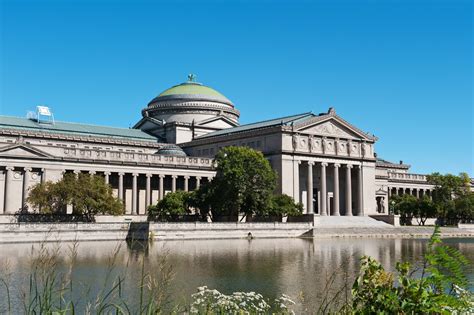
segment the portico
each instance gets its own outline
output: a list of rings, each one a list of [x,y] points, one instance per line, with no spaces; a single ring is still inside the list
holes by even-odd
[[[303,204],[306,214],[314,214],[322,216],[364,216],[363,201],[363,192],[362,188],[363,182],[362,167],[359,165],[333,161],[330,160],[326,161],[311,160],[309,161],[300,161],[298,166],[299,188],[298,199]]]

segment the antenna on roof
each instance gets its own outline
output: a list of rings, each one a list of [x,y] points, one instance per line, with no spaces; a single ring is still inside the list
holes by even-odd
[[[36,109],[37,109],[36,118],[38,123],[42,123],[53,124],[54,126],[54,116],[49,107],[45,106],[37,106]],[[43,120],[41,120],[41,116],[45,117],[45,119]]]

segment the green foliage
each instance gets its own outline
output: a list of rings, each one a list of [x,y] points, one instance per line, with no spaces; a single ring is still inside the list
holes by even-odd
[[[468,174],[464,173],[460,173],[459,176],[454,175],[450,174],[443,175],[439,173],[434,173],[427,176],[427,182],[435,186],[433,197],[435,202],[439,202],[448,200],[452,200],[469,190],[469,178]]]
[[[401,224],[407,225],[411,225],[412,218],[416,218],[419,225],[425,225],[428,218],[433,218],[437,216],[437,208],[434,202],[426,195],[419,199],[412,195],[406,194],[400,196],[392,196],[389,202],[393,202],[393,209],[394,213],[400,215],[400,220]]]
[[[41,183],[37,184],[31,188],[28,196],[27,201],[31,205],[42,214],[54,214],[65,213],[66,206],[70,201],[70,197],[65,187],[64,183],[55,183],[48,181],[49,182]]]
[[[151,205],[148,209],[148,216],[149,220],[158,221],[171,221],[175,220],[180,216],[185,215],[191,213],[190,208],[190,203],[193,196],[193,193],[182,191],[177,191],[166,194],[163,199],[159,201],[156,205]]]
[[[472,309],[472,296],[466,292],[467,280],[462,270],[468,263],[465,257],[455,249],[441,244],[439,227],[436,227],[428,245],[421,276],[414,276],[409,263],[397,263],[396,269],[398,274],[396,285],[394,281],[394,275],[385,271],[381,264],[372,258],[364,256],[361,260],[361,267],[359,275],[352,288],[352,314],[451,314],[457,312],[462,313]]]
[[[400,215],[400,223],[406,225],[411,225],[412,219],[415,215],[415,210],[417,207],[417,198],[409,194],[405,194],[401,196],[392,196],[390,200],[394,202],[394,207],[393,209],[395,214]]]
[[[454,200],[454,206],[450,213],[453,220],[463,222],[470,222],[474,221],[474,192],[468,192],[463,194]]]
[[[437,209],[433,201],[426,195],[421,198],[416,200],[414,211],[414,215],[419,225],[425,225],[427,219],[436,217],[437,211]]]
[[[246,147],[227,147],[220,150],[216,156],[216,175],[208,185],[206,193],[200,195],[205,197],[206,202],[210,207],[213,216],[233,216],[237,217],[241,212],[247,215],[260,215],[265,213],[271,204],[271,197],[276,186],[276,174],[272,169],[269,163],[264,157],[262,153]]]
[[[297,216],[302,214],[303,210],[303,205],[300,203],[296,203],[292,197],[285,194],[279,195],[273,195],[271,201],[271,205],[268,211],[267,215],[278,216]]]
[[[458,176],[450,174],[442,175],[437,172],[427,176],[427,181],[436,187],[433,192],[433,201],[436,208],[438,218],[444,220],[446,224],[456,224],[459,222],[470,222],[474,220],[474,212],[472,204],[472,192],[470,192],[470,179],[467,173],[460,173]]]
[[[111,187],[105,181],[101,176],[85,174],[78,174],[77,178],[75,177],[71,177],[70,186],[71,199],[73,207],[73,214],[85,215],[89,217],[92,217],[97,214],[121,215],[124,209],[122,202],[113,196]]]
[[[379,312],[396,313],[398,296],[396,291],[393,289],[394,283],[393,274],[386,272],[379,262],[370,257],[365,256],[361,258],[361,263],[360,274],[354,283],[352,289],[352,307],[355,314],[375,314]]]
[[[48,182],[35,185],[31,190],[27,201],[42,214],[64,214],[66,211],[66,206],[70,203],[73,207],[73,215],[84,215],[90,218],[97,214],[105,214],[118,215],[123,213],[123,203],[113,196],[111,187],[107,185],[102,177],[94,175],[84,174],[65,174],[63,178],[57,182]]]

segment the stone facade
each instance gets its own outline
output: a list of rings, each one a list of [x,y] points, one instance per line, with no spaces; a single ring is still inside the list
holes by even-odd
[[[246,146],[262,151],[278,174],[278,192],[292,196],[297,201],[303,203],[306,213],[322,216],[365,216],[388,213],[390,195],[408,193],[418,196],[430,195],[433,187],[427,183],[425,175],[409,174],[409,165],[392,163],[377,158],[375,152],[376,137],[360,130],[336,114],[334,108],[322,114],[305,113],[242,126],[238,124],[239,112],[229,100],[214,90],[193,82],[187,82],[169,89],[158,96],[142,111],[143,117],[132,129],[116,128],[67,123],[40,123],[34,119],[7,117],[0,117],[0,214],[11,214],[28,207],[26,200],[29,188],[38,182],[59,180],[66,172],[84,172],[101,175],[112,187],[115,194],[124,201],[127,215],[145,215],[147,206],[159,200],[169,191],[195,189],[215,175],[212,159],[219,149],[228,146]]]

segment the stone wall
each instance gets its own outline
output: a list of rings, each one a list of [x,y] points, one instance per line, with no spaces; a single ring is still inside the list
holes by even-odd
[[[240,238],[246,238],[250,237],[257,238],[277,238],[300,237],[313,228],[313,222],[289,223],[274,222],[272,223],[240,223],[228,222],[224,223],[216,222],[212,223],[202,222],[194,222],[192,223],[150,223],[150,232],[154,240],[173,239],[207,239]]]
[[[193,222],[189,223],[149,223],[150,237],[156,240],[187,239],[210,239],[243,238],[251,237],[258,238],[279,238],[298,237],[312,229],[312,222],[300,223],[219,223]],[[117,222],[115,223],[6,223],[0,224],[0,243],[34,242],[49,241],[93,241],[116,240],[125,240],[129,232],[131,222]]]

